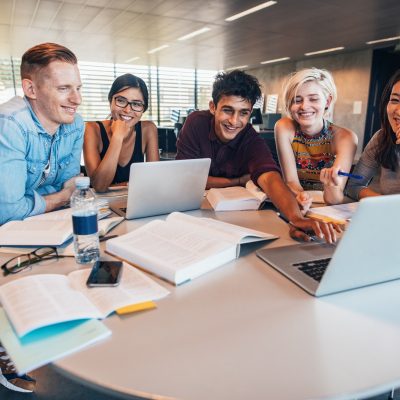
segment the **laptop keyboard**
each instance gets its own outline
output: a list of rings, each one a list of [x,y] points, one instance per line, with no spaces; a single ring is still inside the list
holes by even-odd
[[[310,277],[319,282],[320,282],[325,271],[331,259],[332,258],[323,258],[325,259],[320,259],[292,264],[292,265],[296,267]]]

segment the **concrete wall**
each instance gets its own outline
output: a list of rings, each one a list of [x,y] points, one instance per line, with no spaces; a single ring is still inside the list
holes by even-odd
[[[340,126],[346,127],[352,130],[357,134],[359,141],[357,156],[361,153],[361,149],[363,141],[366,119],[372,61],[372,50],[365,50],[355,52],[309,58],[299,61],[289,62],[253,69],[246,71],[258,78],[263,87],[263,91],[266,100],[268,94],[279,94],[278,108],[278,112],[282,112],[282,108],[281,97],[283,84],[287,75],[292,72],[303,68],[312,67],[323,68],[328,70],[332,73],[337,87],[338,95],[338,100],[335,105],[333,116],[333,122]],[[361,113],[357,114],[353,113],[354,102],[361,102]]]

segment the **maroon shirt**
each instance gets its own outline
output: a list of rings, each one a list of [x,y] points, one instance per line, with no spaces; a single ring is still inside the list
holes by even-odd
[[[187,119],[179,135],[177,142],[177,152],[176,159],[211,158],[211,165],[209,175],[214,177],[237,178],[250,173],[252,181],[256,184],[259,177],[265,172],[276,171],[280,173],[280,169],[274,161],[270,150],[263,139],[254,129],[251,124],[247,124],[243,130],[232,140],[227,143],[221,142],[215,134],[215,121],[213,115],[208,111],[198,111],[190,114]]]

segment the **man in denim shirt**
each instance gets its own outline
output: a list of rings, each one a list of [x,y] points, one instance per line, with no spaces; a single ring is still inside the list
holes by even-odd
[[[0,224],[13,220],[18,220],[53,210],[67,203],[74,189],[74,177],[78,175],[80,170],[80,159],[83,139],[84,125],[82,118],[76,112],[81,100],[81,83],[76,56],[65,47],[51,43],[44,43],[29,49],[23,56],[21,64],[21,75],[24,98],[17,96],[0,106]]]
[[[81,83],[76,56],[65,47],[50,42],[30,48],[23,56],[21,64],[21,75],[24,98],[16,97],[4,104],[0,105],[0,224],[13,220],[21,219],[53,210],[67,203],[75,187],[74,181],[80,170],[80,158],[83,140],[84,124],[82,118],[75,112],[81,101]],[[14,391],[29,393],[34,390],[35,380],[26,375],[18,376],[13,364],[0,343],[0,384]]]

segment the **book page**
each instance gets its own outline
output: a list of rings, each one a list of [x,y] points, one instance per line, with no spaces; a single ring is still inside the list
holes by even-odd
[[[305,192],[309,194],[312,199],[312,202],[315,203],[321,204],[325,204],[324,198],[323,195],[323,191],[317,190],[306,190]]]
[[[235,187],[219,188],[213,188],[208,191],[207,195],[207,199],[212,207],[217,211],[228,211],[251,210],[255,210],[259,208],[260,202],[259,198],[255,196],[243,187],[239,186],[233,186]]]
[[[117,216],[119,217],[114,217],[103,219],[98,221],[98,228],[99,236],[103,236],[123,221],[125,220],[123,219],[125,218]]]
[[[211,237],[217,238],[217,237],[230,242],[236,245],[240,243],[246,243],[277,238],[277,236],[267,233],[247,228],[209,218],[199,218],[177,212],[173,212],[166,219],[174,221],[180,220],[192,225],[192,229],[198,229],[200,225]]]
[[[326,222],[335,222],[343,224],[351,220],[352,217],[358,206],[358,202],[354,202],[352,203],[348,203],[330,206],[320,207],[311,208],[307,214],[309,217],[322,220]]]
[[[257,186],[256,186],[252,180],[249,180],[246,184],[246,190],[247,190],[262,203],[268,199],[267,195]]]
[[[19,374],[25,374],[48,363],[77,351],[110,335],[111,331],[107,328],[98,320],[72,321],[66,323],[53,325],[36,330],[22,339],[17,337],[13,328],[3,309],[0,307],[0,340],[2,344],[6,349],[14,364]]]
[[[205,260],[209,257],[222,252],[227,249],[234,249],[236,252],[236,247],[232,242],[224,240],[225,238],[218,236],[213,232],[199,228],[198,224],[193,225],[178,219],[170,220],[171,213],[167,221],[155,220],[127,234],[111,240],[107,241],[106,246],[107,250],[115,254],[168,279],[163,271],[170,271],[166,273],[171,277],[176,271],[188,266]],[[181,213],[172,213],[174,214],[185,215]]]
[[[103,318],[115,310],[125,306],[162,298],[169,294],[169,291],[157,283],[135,268],[125,263],[124,264],[120,284],[115,287],[105,287],[87,288],[86,283],[91,269],[87,269],[71,272],[68,277],[73,287],[83,293],[100,312]]]
[[[70,220],[67,221],[62,219],[58,220],[47,220],[45,219],[37,220],[29,218],[23,221],[12,221],[7,223],[0,227],[0,245],[5,246],[57,246],[63,244],[72,234],[72,224]]]
[[[37,328],[61,322],[79,319],[94,318],[99,318],[99,311],[89,302],[87,298],[72,287],[67,277],[63,275],[49,274],[27,276],[5,284],[0,287],[0,300],[17,333],[20,337]]]

